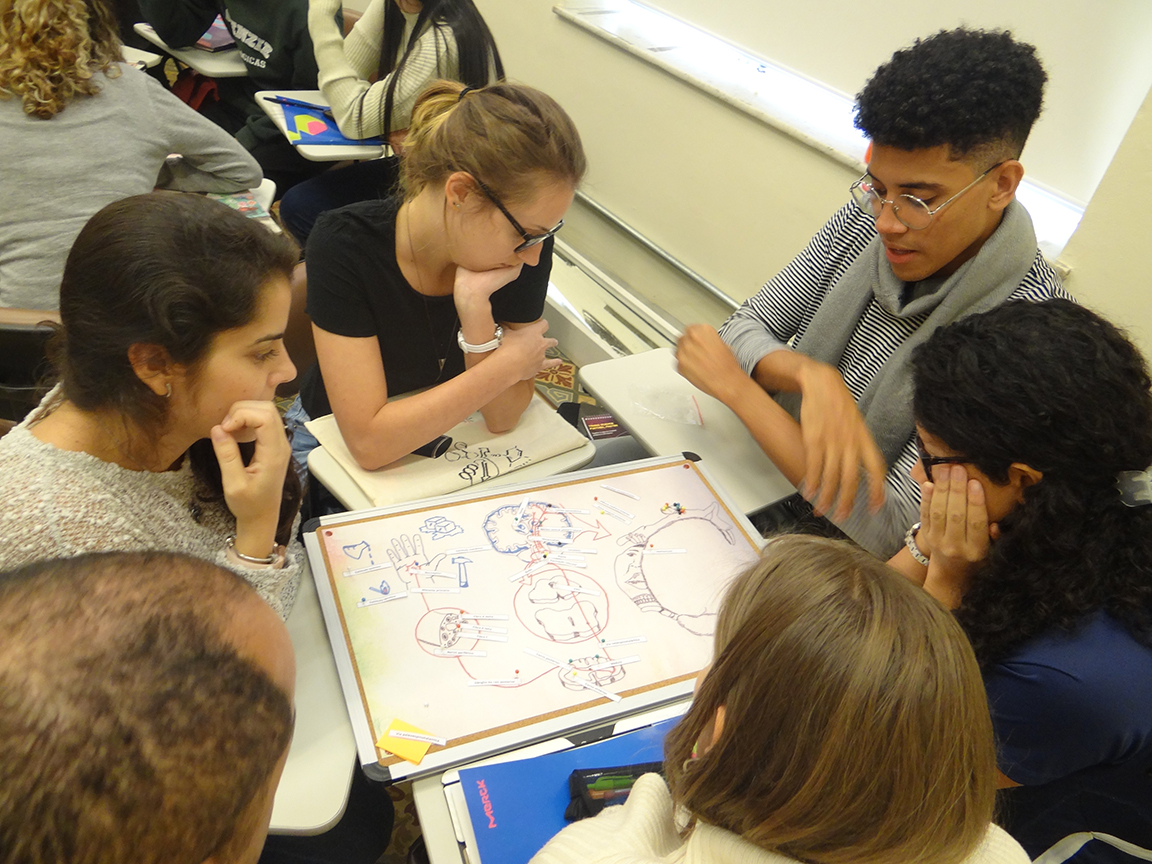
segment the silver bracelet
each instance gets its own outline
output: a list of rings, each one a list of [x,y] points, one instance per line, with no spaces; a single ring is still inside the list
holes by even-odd
[[[465,339],[461,328],[458,332],[457,338],[459,346],[464,353],[471,353],[473,354],[484,353],[494,350],[499,347],[502,342],[503,333],[503,329],[500,325],[496,325],[493,339],[487,342],[479,344],[468,343]]]
[[[923,566],[929,566],[929,558],[924,555],[919,548],[916,542],[916,534],[921,526],[921,522],[918,521],[909,528],[905,536],[904,541],[905,545],[915,560]]]
[[[239,551],[235,546],[235,536],[230,536],[226,538],[225,545],[236,557],[245,562],[249,563],[269,566],[277,562],[279,549],[276,545],[267,557],[257,557],[249,556]]]

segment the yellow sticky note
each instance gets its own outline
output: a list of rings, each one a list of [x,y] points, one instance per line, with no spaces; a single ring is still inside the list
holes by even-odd
[[[390,736],[389,732],[393,730],[426,735],[432,734],[412,725],[395,718],[376,743],[376,746],[418,766],[431,746],[431,742],[409,740]]]

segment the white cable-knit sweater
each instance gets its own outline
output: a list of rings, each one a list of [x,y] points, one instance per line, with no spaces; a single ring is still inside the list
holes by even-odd
[[[342,0],[311,0],[309,8],[309,29],[319,70],[319,86],[330,105],[340,131],[348,137],[359,138],[381,135],[408,128],[415,99],[434,79],[458,79],[458,49],[450,28],[426,26],[395,88],[390,130],[382,129],[383,111],[390,75],[371,84],[368,79],[378,72],[383,35],[385,6],[395,0],[373,0],[346,39],[342,38],[334,17],[340,10]],[[401,56],[406,49],[418,15],[404,12],[405,26],[400,51]]]
[[[734,833],[700,822],[686,841],[681,840],[674,822],[671,796],[663,778],[653,774],[639,778],[624,805],[608,807],[595,818],[578,821],[561,831],[532,858],[530,864],[688,864],[796,864],[790,859],[753,845]],[[985,841],[967,860],[966,864],[1028,864],[1029,858],[1021,847],[1002,829],[990,824]]]
[[[149,550],[179,552],[210,561],[243,576],[284,619],[291,611],[305,558],[301,545],[294,539],[288,550],[284,569],[238,567],[226,557],[225,538],[235,533],[235,520],[223,501],[201,502],[197,493],[204,494],[193,477],[187,459],[178,470],[165,472],[133,471],[82,452],[65,451],[37,439],[29,430],[30,423],[41,415],[52,394],[21,424],[0,439],[0,571],[41,560],[93,552]]]

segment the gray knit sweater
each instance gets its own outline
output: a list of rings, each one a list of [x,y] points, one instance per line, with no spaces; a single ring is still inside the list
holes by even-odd
[[[131,67],[121,66],[121,76],[109,78],[97,73],[104,87],[96,96],[77,96],[62,112],[45,121],[25,114],[19,97],[0,98],[0,306],[51,309],[59,306],[59,284],[67,254],[79,230],[93,214],[112,201],[151,191],[155,186],[182,191],[231,192],[257,186],[263,178],[258,164],[236,140],[168,92],[153,78]],[[170,154],[179,154],[183,159],[165,163]]]
[[[37,439],[28,428],[51,401],[51,396],[19,426],[0,439],[0,571],[41,560],[105,551],[156,551],[179,552],[210,561],[243,576],[284,619],[290,613],[304,566],[304,551],[295,539],[287,550],[287,563],[283,569],[238,567],[226,556],[225,539],[235,533],[235,520],[223,501],[204,502],[186,459],[179,470],[165,472],[133,471],[82,452],[66,451]]]

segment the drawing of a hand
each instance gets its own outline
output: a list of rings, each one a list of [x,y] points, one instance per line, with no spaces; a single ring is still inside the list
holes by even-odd
[[[407,584],[411,585],[415,581],[421,570],[433,569],[426,555],[423,545],[423,537],[419,533],[412,535],[402,535],[392,540],[387,552],[389,560],[398,576]],[[437,561],[445,557],[439,554]]]

